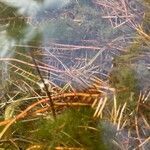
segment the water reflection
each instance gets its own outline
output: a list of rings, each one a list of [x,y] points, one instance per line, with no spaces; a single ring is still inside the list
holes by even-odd
[[[7,5],[7,6],[16,8],[18,12],[18,14],[27,15],[34,15],[36,14],[39,9],[40,11],[40,3],[37,2],[33,0],[28,1],[20,0],[19,1],[15,0],[0,0],[0,2],[1,2]]]
[[[0,0],[0,1],[8,6],[16,8],[18,10],[18,14],[24,15],[35,16],[35,15],[40,16],[36,13],[42,12],[46,13],[46,11],[54,11],[58,10],[67,5],[70,1],[71,0],[43,0],[42,2],[33,0],[28,1],[20,0],[21,1],[13,0]]]

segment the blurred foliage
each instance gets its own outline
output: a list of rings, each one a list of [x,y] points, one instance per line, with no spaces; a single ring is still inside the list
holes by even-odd
[[[9,138],[13,139],[18,138],[18,142],[17,140],[16,143],[20,149],[24,149],[31,146],[32,145],[40,145],[42,150],[43,149],[53,149],[57,146],[74,147],[84,148],[88,150],[107,149],[107,147],[104,143],[102,137],[102,130],[100,126],[96,126],[98,125],[98,119],[97,121],[92,119],[93,111],[91,108],[81,108],[75,109],[72,108],[68,109],[58,116],[57,120],[54,121],[51,117],[52,116],[47,115],[47,116],[34,121],[35,120],[30,119],[26,121],[26,120],[19,122],[13,125],[13,128],[10,130],[14,133],[9,137],[8,135],[7,138]],[[7,146],[12,148],[12,144],[11,143],[7,144],[6,143],[2,146],[7,147]],[[24,143],[21,139],[28,141],[27,143]]]
[[[130,111],[135,109],[136,104],[137,100],[138,92],[139,94],[138,85],[138,81],[136,77],[135,72],[132,67],[127,66],[123,65],[125,66],[121,66],[115,67],[111,73],[110,78],[110,82],[113,87],[115,87],[116,91],[117,99],[117,105],[122,104],[126,102],[128,103],[128,108],[129,106],[131,110]]]
[[[9,36],[14,38],[14,39],[18,40],[22,39],[25,33],[25,28],[27,27],[26,24],[26,20],[24,16],[18,15],[17,10],[16,8],[12,7],[10,7],[2,3],[0,3],[0,24],[2,24],[7,25],[7,29],[6,29]]]
[[[143,26],[144,29],[147,34],[150,34],[150,12],[146,12],[144,17]]]

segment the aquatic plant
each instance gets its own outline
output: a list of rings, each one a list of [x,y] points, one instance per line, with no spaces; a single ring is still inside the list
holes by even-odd
[[[46,1],[42,2],[34,1],[30,7],[27,7],[29,3],[22,8],[21,2],[11,4],[9,0],[2,3],[7,7],[6,2],[10,7],[17,7],[9,10],[13,13],[20,12],[18,18],[10,13],[4,18],[8,25],[4,26],[5,34],[0,35],[1,41],[9,41],[7,38],[2,38],[9,36],[10,41],[14,39],[14,43],[7,49],[14,50],[12,55],[4,55],[5,51],[1,54],[0,63],[7,63],[7,73],[10,77],[6,78],[0,105],[1,110],[0,127],[0,148],[5,149],[25,149],[29,150],[48,149],[52,149],[61,150],[66,149],[82,150],[87,149],[91,150],[104,149],[149,149],[149,99],[150,93],[148,88],[143,88],[139,82],[139,77],[136,73],[141,72],[139,67],[135,67],[136,60],[139,60],[139,55],[149,48],[148,21],[145,16],[145,22],[141,24],[144,12],[143,6],[135,2],[127,2],[123,0],[116,1],[100,0],[85,1],[84,0],[70,1],[65,1],[64,5],[60,3],[59,9],[53,9],[48,7],[44,2],[53,3],[56,7],[56,1]],[[144,62],[145,69],[149,69],[149,64]],[[8,43],[0,44],[3,50]],[[4,81],[5,74],[2,74],[2,81]],[[0,69],[4,73],[4,66]],[[34,11],[29,12],[33,6]],[[135,31],[138,36],[135,38]],[[147,72],[143,73],[148,76]],[[21,28],[18,32],[17,28]]]

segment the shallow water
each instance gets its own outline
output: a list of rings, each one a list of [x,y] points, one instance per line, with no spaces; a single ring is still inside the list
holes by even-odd
[[[1,45],[2,48],[1,57],[8,57],[13,54],[14,49],[24,49],[24,53],[30,51],[34,48],[35,49],[39,48],[45,56],[43,57],[42,61],[54,68],[54,72],[44,74],[45,78],[49,79],[53,82],[59,85],[63,85],[67,83],[71,84],[75,88],[79,88],[83,89],[88,87],[92,84],[91,78],[96,77],[107,80],[110,72],[113,66],[112,61],[115,57],[125,52],[125,48],[134,38],[134,30],[131,24],[126,24],[119,17],[117,21],[112,19],[111,22],[120,24],[120,27],[112,27],[111,23],[105,18],[104,14],[105,9],[102,9],[101,5],[96,5],[98,1],[83,1],[59,0],[55,1],[51,0],[37,1],[13,1],[13,4],[10,0],[5,1],[1,0],[1,25],[2,31],[1,37],[3,41]],[[139,24],[142,18],[138,17],[142,14],[143,8],[139,4],[135,2],[132,9],[135,16],[134,21]],[[137,11],[133,11],[134,7],[141,8]]]
[[[112,5],[107,1],[109,7],[106,7],[106,1],[90,0],[32,0],[28,1],[20,0],[0,0],[0,70],[1,91],[0,96],[6,95],[6,102],[0,104],[0,108],[3,108],[9,104],[15,99],[19,98],[25,94],[29,97],[31,92],[40,79],[36,69],[32,69],[34,68],[30,52],[34,52],[34,55],[40,67],[39,68],[44,79],[48,79],[52,84],[54,86],[63,87],[63,91],[85,91],[91,86],[95,88],[99,91],[103,90],[107,92],[110,83],[112,70],[117,72],[114,76],[115,84],[115,88],[117,88],[121,91],[124,85],[130,90],[128,94],[131,98],[136,87],[136,90],[148,91],[150,83],[149,72],[150,63],[149,46],[136,47],[132,49],[135,53],[129,50],[138,40],[136,29],[138,25],[142,24],[144,12],[148,8],[140,1],[126,1],[129,3],[118,3],[114,0],[112,4],[115,4],[117,12]],[[121,131],[120,134],[116,135],[116,127],[104,121],[105,122],[101,124],[106,128],[110,126],[110,131],[106,132],[103,138],[109,139],[111,132],[114,132],[115,139],[122,144],[126,140],[132,143],[133,148],[136,140],[131,135],[131,141],[128,137],[126,129]],[[134,77],[138,78],[138,83],[133,83],[136,81]],[[140,130],[146,131],[142,125]],[[136,49],[142,49],[143,51],[137,52]],[[135,72],[135,77],[132,73],[133,69]],[[122,68],[127,70],[118,70],[121,68]],[[19,91],[22,95],[18,96]],[[124,101],[118,99],[123,103]],[[126,97],[123,95],[126,101]]]

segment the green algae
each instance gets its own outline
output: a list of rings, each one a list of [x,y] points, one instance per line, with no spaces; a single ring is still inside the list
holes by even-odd
[[[57,146],[75,147],[84,148],[88,150],[95,150],[108,149],[102,138],[102,130],[100,125],[98,125],[98,120],[93,121],[95,120],[92,119],[93,111],[91,108],[81,108],[75,109],[71,108],[66,110],[61,114],[57,116],[57,120],[54,121],[50,116],[45,118],[38,119],[34,121],[22,121],[17,123],[13,125],[12,131],[14,131],[13,135],[10,137],[6,137],[14,139],[18,137],[18,141],[16,141],[16,145],[17,144],[19,148],[23,148],[24,149],[30,146],[32,142],[32,145],[36,144],[41,145],[41,148],[46,149],[53,149]],[[24,139],[23,138],[31,142],[22,144],[21,140],[19,142],[19,139]]]
[[[111,76],[110,81],[113,87],[115,87],[116,91],[117,105],[124,104],[126,102],[127,102],[127,106],[132,112],[135,108],[137,103],[137,99],[139,91],[139,87],[137,77],[136,79],[135,71],[131,68],[128,66],[120,66],[122,67],[118,67],[111,72]]]
[[[0,4],[0,10],[1,8],[0,15],[0,24],[4,24],[6,25],[7,23],[7,28],[6,28],[8,36],[13,38],[14,39],[18,40],[23,39],[23,37],[25,33],[25,29],[27,26],[27,25],[25,17],[16,15],[17,13],[17,9],[13,7],[9,7],[1,3]]]

